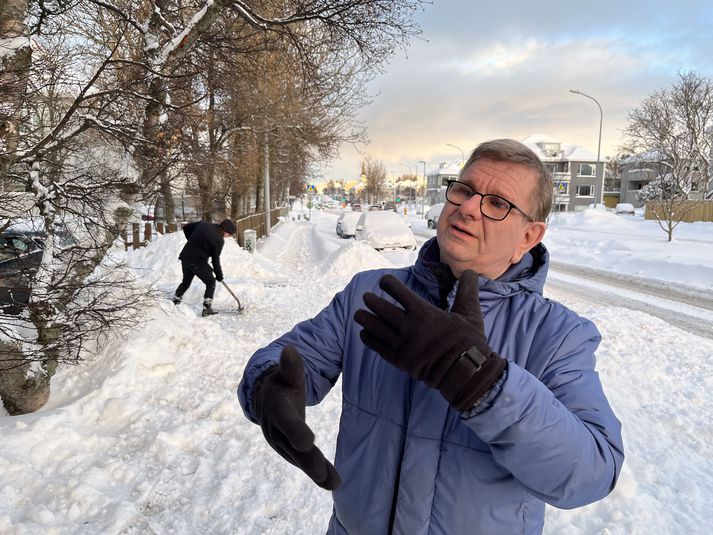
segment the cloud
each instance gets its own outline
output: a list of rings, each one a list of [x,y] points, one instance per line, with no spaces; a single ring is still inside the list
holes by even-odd
[[[689,0],[671,4],[658,0],[625,2],[608,0],[567,4],[546,0],[536,3],[520,1],[491,3],[440,0],[427,9],[421,19],[425,40],[412,42],[407,55],[396,56],[370,87],[376,96],[372,105],[362,110],[360,118],[367,126],[372,143],[362,151],[382,160],[397,175],[408,171],[403,164],[415,167],[418,160],[427,160],[429,168],[441,162],[460,158],[460,152],[445,144],[454,144],[467,153],[480,141],[504,136],[521,139],[535,132],[548,134],[564,142],[579,144],[596,153],[599,111],[594,102],[568,91],[573,88],[594,96],[603,107],[602,155],[613,154],[621,141],[621,135],[631,110],[653,91],[672,85],[679,70],[696,70],[704,76],[713,77],[713,33],[708,29],[713,22],[713,7]],[[344,146],[340,163],[336,161],[328,175],[347,178],[358,172],[361,155]]]
[[[515,42],[509,43],[499,42],[488,46],[484,49],[476,51],[468,57],[460,58],[452,58],[443,65],[443,70],[456,72],[468,76],[473,74],[487,76],[510,71],[527,62],[537,51],[542,46],[534,39],[528,39],[523,42]]]

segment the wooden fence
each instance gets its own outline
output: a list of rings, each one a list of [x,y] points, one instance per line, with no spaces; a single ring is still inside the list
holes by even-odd
[[[680,220],[684,222],[709,221],[713,221],[713,200],[693,200],[689,201],[681,201],[676,203],[677,208],[683,215]],[[657,208],[655,201],[648,201],[646,205],[645,214],[645,219],[651,220],[656,218],[654,214],[654,208]],[[661,213],[660,209],[656,212]]]
[[[161,221],[157,221],[153,223],[148,222],[144,223],[129,223],[125,229],[120,233],[126,250],[130,248],[137,249],[148,244],[152,240],[153,236],[158,235],[175,232],[181,228],[178,223],[166,223]],[[265,219],[264,212],[244,217],[235,221],[236,229],[235,239],[241,247],[244,247],[244,239],[243,232],[248,229],[255,230],[258,238],[266,236]],[[270,225],[272,229],[278,222],[280,217],[286,217],[288,213],[288,207],[284,207],[274,209],[270,211]]]

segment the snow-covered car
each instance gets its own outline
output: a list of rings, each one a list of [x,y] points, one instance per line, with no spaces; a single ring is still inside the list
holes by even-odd
[[[629,203],[617,203],[615,207],[615,214],[620,214],[635,215],[635,210],[633,204]]]
[[[427,219],[427,224],[428,228],[435,229],[437,225],[440,215],[446,203],[437,203],[432,206],[427,210],[425,218]]]
[[[339,217],[336,224],[336,234],[342,238],[351,238],[355,236],[356,226],[362,214],[361,212],[349,211],[344,211]]]
[[[414,235],[409,226],[399,215],[391,211],[371,211],[362,213],[357,224],[355,236],[356,240],[364,241],[377,250],[387,250],[404,249],[415,250],[417,246]]]

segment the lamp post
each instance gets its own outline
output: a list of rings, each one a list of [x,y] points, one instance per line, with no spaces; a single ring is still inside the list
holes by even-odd
[[[451,147],[452,147],[460,151],[461,153],[463,165],[465,162],[465,160],[464,151],[457,146],[454,145],[449,143],[444,144]]]
[[[426,175],[426,162],[424,161],[418,161],[418,163],[422,163],[423,164],[423,168],[424,184],[422,194],[422,201],[421,205],[422,211],[422,217],[425,217],[424,210],[426,191],[427,180]]]
[[[598,142],[597,156],[596,167],[596,174],[599,175],[600,171],[600,158],[601,136],[602,130],[603,112],[600,103],[593,97],[587,94],[577,90],[570,89],[569,91],[572,93],[581,95],[595,102],[599,109],[600,113],[599,131]],[[600,188],[599,203],[603,205],[604,203],[603,199],[604,191],[604,174],[602,169],[600,184]]]

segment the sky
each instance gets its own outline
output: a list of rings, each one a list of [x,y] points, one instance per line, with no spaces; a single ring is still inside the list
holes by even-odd
[[[405,52],[399,50],[369,86],[374,100],[358,117],[367,127],[371,143],[357,150],[350,145],[342,145],[339,157],[321,178],[353,180],[359,177],[361,161],[367,154],[383,162],[388,175],[423,174],[423,160],[428,172],[444,161],[462,160],[479,142],[495,138],[508,137],[521,140],[532,134],[546,134],[568,144],[580,145],[597,154],[600,113],[594,101],[568,91],[573,88],[594,97],[602,107],[601,157],[613,156],[621,143],[629,112],[651,93],[674,84],[678,72],[692,70],[713,79],[713,3],[706,1],[640,1],[586,0],[578,2],[510,0],[496,2],[479,0],[434,0],[415,16],[423,31],[420,39],[413,39]]]
[[[331,497],[268,447],[259,428],[243,417],[235,391],[249,356],[297,323],[318,313],[357,271],[412,264],[416,252],[377,252],[362,242],[337,238],[334,227],[339,213],[298,208],[249,254],[232,241],[227,241],[221,257],[226,281],[247,309],[240,316],[227,313],[237,305],[219,284],[213,305],[223,313],[207,318],[200,318],[203,285],[195,282],[177,308],[169,300],[182,275],[177,255],[185,241],[180,232],[157,238],[146,248],[125,252],[119,243],[112,254],[124,260],[146,288],[152,285],[163,294],[146,312],[146,324],[116,336],[78,366],[59,368],[47,405],[37,413],[10,417],[0,407],[0,533],[11,535],[84,534],[202,533],[240,535],[324,534],[331,512]],[[713,518],[713,426],[709,409],[713,404],[713,338],[694,334],[630,305],[639,295],[616,301],[622,290],[609,286],[603,298],[591,298],[589,288],[576,278],[559,283],[567,273],[554,269],[544,292],[595,323],[604,337],[597,353],[597,368],[614,411],[622,423],[626,458],[618,484],[612,495],[592,505],[570,511],[546,508],[545,534],[592,535],[627,535],[638,533],[708,535]],[[713,294],[713,223],[681,223],[671,244],[655,222],[591,209],[584,212],[553,214],[544,242],[556,262],[611,271],[658,281],[657,286],[685,285],[695,293]],[[326,456],[333,459],[341,405],[339,382],[318,407],[307,408],[307,420]],[[407,217],[420,244],[433,235],[422,219]],[[684,313],[699,316],[698,323],[713,324],[713,311],[689,305]],[[671,307],[665,299],[648,296],[646,306]]]

